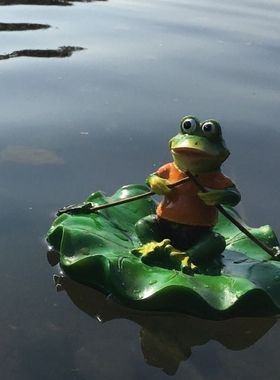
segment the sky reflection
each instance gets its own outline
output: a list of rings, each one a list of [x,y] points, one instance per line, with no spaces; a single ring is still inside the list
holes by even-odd
[[[6,15],[10,20],[17,21],[23,18],[33,21],[45,20],[52,28],[25,34],[20,33],[5,35],[1,49],[4,58],[16,55],[34,56],[33,52],[55,51],[58,46],[79,46],[86,49],[82,55],[74,55],[66,67],[61,68],[52,64],[48,67],[40,63],[40,68],[29,71],[26,62],[21,61],[21,69],[25,77],[31,75],[30,85],[23,89],[24,83],[20,77],[18,84],[27,95],[23,102],[26,115],[34,113],[26,99],[34,94],[33,83],[44,87],[44,92],[35,97],[39,104],[38,110],[45,119],[46,108],[40,109],[40,104],[45,104],[45,94],[49,94],[47,103],[59,117],[65,110],[74,124],[80,122],[80,110],[86,120],[98,120],[100,113],[106,119],[103,123],[108,129],[122,124],[123,113],[128,114],[131,109],[136,117],[148,113],[151,122],[161,116],[172,123],[177,122],[177,115],[188,113],[186,107],[202,118],[215,117],[225,124],[228,119],[249,119],[258,127],[261,116],[266,112],[269,125],[275,124],[274,116],[278,109],[277,96],[280,78],[277,74],[279,53],[274,38],[280,33],[277,13],[272,16],[269,6],[263,2],[250,9],[255,18],[249,17],[246,23],[242,19],[247,17],[250,2],[234,6],[228,1],[223,2],[223,7],[217,2],[177,2],[173,4],[167,1],[150,3],[118,1],[106,3],[106,7],[95,4],[76,3],[76,6],[42,13],[39,7],[33,7],[30,14],[21,7]],[[8,78],[2,80],[2,88],[10,92],[12,88]],[[56,101],[62,84],[68,96]],[[94,115],[84,108],[90,99]],[[114,114],[114,122],[106,120],[108,114]],[[69,111],[68,103],[73,103],[73,108]],[[16,102],[20,92],[13,97]],[[80,16],[83,21],[82,25],[78,20]],[[58,79],[54,83],[53,74]],[[270,22],[273,26],[270,34]],[[10,112],[10,119],[15,116]],[[80,95],[75,97],[73,91]],[[58,103],[62,109],[59,113]]]

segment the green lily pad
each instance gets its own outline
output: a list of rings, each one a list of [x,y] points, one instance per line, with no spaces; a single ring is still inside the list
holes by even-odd
[[[131,254],[131,250],[141,245],[134,231],[134,224],[141,218],[155,212],[157,202],[151,197],[108,208],[89,214],[63,214],[56,219],[48,232],[47,239],[50,245],[60,253],[60,265],[65,274],[76,281],[99,290],[129,307],[145,310],[180,312],[210,319],[222,319],[237,316],[265,316],[278,314],[280,310],[280,263],[274,260],[222,215],[214,229],[225,237],[227,246],[222,258],[223,268],[220,275],[214,276],[199,274],[188,275],[176,270],[142,264],[141,259]],[[129,185],[121,188],[111,197],[107,197],[101,192],[94,192],[85,202],[100,205],[147,192],[147,187],[140,185]],[[227,206],[226,210],[270,248],[279,245],[277,238],[270,227],[251,228],[246,225],[234,209]]]

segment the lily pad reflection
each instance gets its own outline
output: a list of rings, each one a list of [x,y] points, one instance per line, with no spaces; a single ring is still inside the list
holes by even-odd
[[[81,310],[93,318],[102,323],[121,318],[129,320],[139,325],[141,329],[139,336],[141,343],[142,354],[146,363],[151,366],[161,368],[167,375],[175,375],[181,362],[188,360],[191,356],[193,347],[203,346],[212,341],[217,341],[228,349],[238,351],[247,349],[258,341],[274,326],[277,321],[276,317],[260,318],[237,318],[224,321],[214,321],[204,320],[184,315],[161,313],[142,312],[124,307],[114,302],[95,290],[74,281],[66,277],[54,275],[54,278],[56,287],[58,291],[65,291],[73,303]],[[93,352],[97,343],[92,338]],[[90,343],[86,349],[91,350]]]

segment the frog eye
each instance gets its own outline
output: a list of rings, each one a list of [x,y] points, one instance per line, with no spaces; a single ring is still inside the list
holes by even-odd
[[[202,131],[206,134],[211,134],[215,133],[216,129],[215,123],[214,125],[212,122],[207,122],[202,125]]]
[[[188,118],[184,120],[181,125],[181,129],[183,133],[188,133],[193,132],[196,128],[196,122],[195,120],[191,118]]]

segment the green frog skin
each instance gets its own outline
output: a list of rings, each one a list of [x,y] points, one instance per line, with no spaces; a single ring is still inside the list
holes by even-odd
[[[157,172],[148,176],[146,183],[155,193],[164,197],[157,210],[157,215],[150,215],[138,221],[135,226],[136,232],[143,246],[133,250],[133,254],[141,256],[143,262],[153,265],[158,259],[163,260],[162,255],[178,265],[183,272],[196,271],[205,272],[209,268],[217,266],[221,255],[225,248],[225,239],[219,234],[211,230],[217,222],[218,213],[215,206],[219,204],[234,206],[240,201],[241,197],[239,192],[233,182],[221,172],[220,166],[228,157],[230,153],[223,139],[220,123],[212,119],[201,122],[195,117],[188,115],[181,120],[179,133],[168,142],[173,161],[159,168]],[[190,179],[186,183],[170,189],[169,185],[178,180],[188,177],[187,170],[197,177],[198,181],[207,189],[206,193],[200,191]]]

